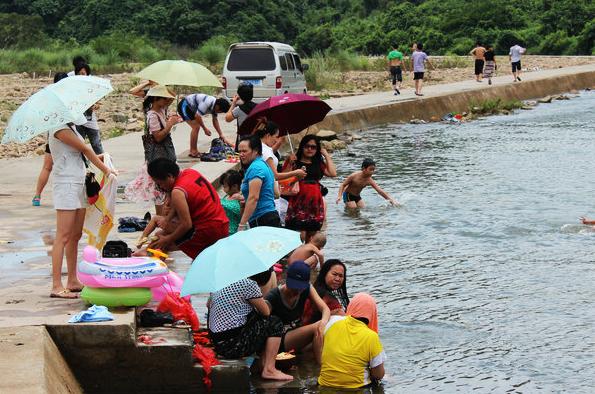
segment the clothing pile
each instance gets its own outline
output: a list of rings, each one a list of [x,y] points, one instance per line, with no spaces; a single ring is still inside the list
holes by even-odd
[[[150,219],[148,220],[144,218],[132,217],[123,217],[119,219],[118,232],[130,232],[143,231],[147,226]]]
[[[216,138],[211,141],[211,146],[209,152],[205,153],[202,153],[200,157],[201,161],[210,162],[214,162],[224,160],[230,156],[236,155],[236,153],[232,147],[228,145],[222,140],[220,138]]]

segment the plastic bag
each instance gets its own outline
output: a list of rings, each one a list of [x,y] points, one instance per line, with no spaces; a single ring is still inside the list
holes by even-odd
[[[98,169],[95,173],[102,174],[98,176],[98,181],[101,187],[98,197],[94,204],[90,205],[86,210],[85,220],[83,230],[88,237],[88,245],[91,245],[100,250],[101,250],[107,241],[108,235],[114,224],[115,207],[117,187],[117,178],[113,175],[106,179],[105,175]],[[114,169],[113,163],[109,154],[105,153],[103,161],[108,168]]]

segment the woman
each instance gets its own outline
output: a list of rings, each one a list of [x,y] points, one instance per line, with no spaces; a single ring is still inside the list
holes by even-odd
[[[281,351],[287,351],[292,349],[300,350],[311,344],[315,358],[320,364],[324,328],[330,317],[330,310],[310,283],[310,267],[303,261],[296,261],[287,268],[286,283],[273,289],[264,297],[271,307],[271,313],[280,318],[284,326],[285,333],[281,342]],[[316,307],[321,314],[321,319],[316,323],[305,325],[301,325],[301,317],[304,311],[305,303],[309,300]]]
[[[491,85],[492,83],[492,77],[494,76],[497,66],[493,46],[489,45],[487,47],[487,51],[484,53],[485,65],[483,72],[483,77],[488,79],[488,84]]]
[[[241,140],[239,146],[240,161],[245,170],[244,178],[242,182],[241,191],[245,200],[245,207],[238,227],[238,231],[246,230],[248,224],[251,227],[263,226],[281,227],[280,219],[275,206],[274,183],[274,176],[272,171],[262,158],[262,144],[260,140],[257,136],[250,136]]]
[[[307,135],[301,140],[296,157],[288,159],[287,170],[305,169],[307,175],[299,183],[300,190],[298,194],[289,198],[285,227],[302,232],[302,237],[306,242],[317,231],[321,230],[325,217],[325,206],[320,181],[323,176],[333,177],[337,176],[335,164],[327,151],[322,149],[318,138],[314,135]]]
[[[277,171],[279,160],[277,156],[275,155],[274,150],[278,145],[279,135],[279,130],[277,124],[271,121],[261,120],[254,129],[254,132],[259,138],[262,144],[262,157],[263,159],[271,169],[275,177],[276,181],[287,179],[293,177],[297,177],[298,179],[302,179],[306,176],[306,172],[302,169],[298,169],[291,171],[281,173]]]
[[[164,86],[156,86],[147,91],[147,100],[151,100],[150,108],[145,115],[145,134],[143,137],[143,143],[145,151],[145,162],[138,175],[135,179],[126,186],[125,195],[129,200],[138,202],[147,201],[154,202],[157,215],[162,215],[167,193],[156,188],[154,183],[147,173],[147,164],[158,158],[166,158],[174,162],[176,161],[176,157],[175,150],[171,136],[171,132],[175,124],[181,122],[180,118],[176,115],[168,117],[167,113],[167,109],[176,96]]]
[[[83,139],[71,123],[49,133],[49,145],[53,162],[53,196],[54,204],[57,214],[55,239],[52,250],[52,289],[49,297],[70,299],[77,298],[76,292],[82,291],[82,284],[78,281],[76,270],[78,247],[78,243],[81,237],[85,217],[87,202],[85,191],[85,182],[86,170],[83,155],[107,176],[115,173],[106,166],[89,145],[85,144]],[[63,256],[66,255],[68,277],[66,287],[63,286],[61,277]]]
[[[87,137],[93,149],[96,154],[102,154],[104,150],[101,142],[101,138],[96,113],[94,112],[99,106],[99,104],[95,104],[84,113],[88,121],[84,125],[76,126],[78,132],[83,138]],[[75,75],[90,76],[91,74],[91,70],[88,64],[84,63],[75,65]]]
[[[363,293],[357,293],[351,301],[347,309],[347,316],[333,316],[325,327],[321,369],[318,381],[321,386],[348,389],[353,389],[367,387],[380,380],[384,377],[384,364],[386,357],[378,335],[377,309],[375,301],[370,295]]]
[[[53,164],[52,158],[49,146],[49,134],[48,136],[48,141],[45,146],[44,160],[37,182],[36,187],[36,191],[32,201],[32,206],[41,206],[41,195],[49,179],[52,170]],[[54,84],[61,80],[67,77],[69,75],[63,72],[57,72],[54,77]]]
[[[217,353],[221,356],[234,359],[249,356],[256,352],[261,352],[262,368],[262,379],[283,380],[293,380],[292,376],[283,373],[275,368],[276,357],[281,341],[283,326],[279,318],[272,316],[270,309],[264,300],[259,285],[265,284],[270,276],[269,270],[234,283],[212,294],[208,316],[209,334]]]
[[[314,283],[314,287],[322,299],[329,308],[331,315],[338,315],[343,316],[349,304],[349,300],[346,288],[346,267],[344,263],[337,259],[330,259],[323,264],[317,277]],[[320,320],[321,315],[317,308],[313,308],[311,303],[307,300],[302,317],[302,324],[310,324]]]

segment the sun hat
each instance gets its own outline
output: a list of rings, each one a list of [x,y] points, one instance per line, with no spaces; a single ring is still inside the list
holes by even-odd
[[[174,93],[165,86],[161,85],[157,85],[153,87],[147,92],[146,96],[159,97],[170,98],[174,98],[176,97]]]
[[[303,290],[307,289],[310,285],[310,266],[302,260],[299,260],[294,262],[288,267],[287,271],[286,280],[286,284],[288,288],[298,290]]]

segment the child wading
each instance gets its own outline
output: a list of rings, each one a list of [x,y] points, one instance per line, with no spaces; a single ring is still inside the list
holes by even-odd
[[[394,206],[399,205],[397,201],[390,197],[384,190],[380,188],[372,178],[376,168],[376,163],[371,159],[366,158],[362,164],[362,170],[355,172],[348,176],[340,186],[336,203],[339,203],[342,198],[347,208],[363,208],[365,205],[360,195],[362,190],[367,186],[371,186],[384,198],[390,202]]]

